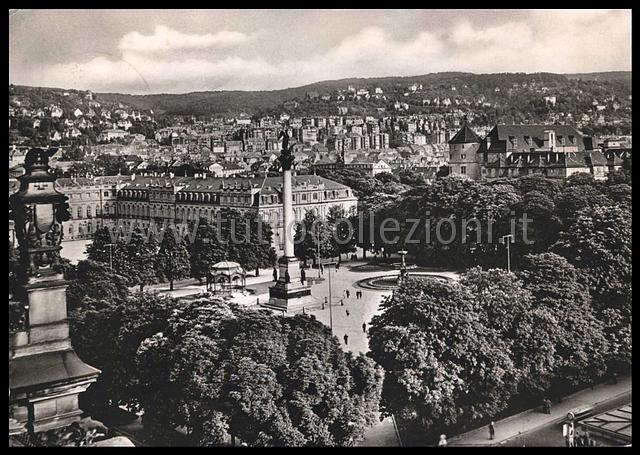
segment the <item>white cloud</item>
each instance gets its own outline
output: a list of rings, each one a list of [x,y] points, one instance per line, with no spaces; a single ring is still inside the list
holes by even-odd
[[[143,35],[135,31],[125,34],[120,41],[118,47],[121,51],[140,52],[153,52],[186,49],[202,49],[217,46],[228,46],[237,45],[245,42],[250,39],[248,35],[235,31],[229,31],[225,30],[212,34],[187,34],[174,30],[162,25],[157,25],[153,34],[149,35]]]
[[[142,35],[136,32],[127,33],[119,40],[120,60],[99,57],[83,62],[69,62],[45,66],[41,72],[30,72],[32,80],[21,82],[38,85],[95,89],[99,91],[125,91],[135,93],[148,93],[232,89],[252,90],[285,88],[323,80],[356,77],[408,76],[442,71],[497,72],[583,72],[631,69],[630,14],[624,11],[603,12],[599,11],[537,11],[522,20],[515,20],[484,26],[464,19],[437,30],[420,31],[410,38],[402,40],[381,27],[366,27],[345,37],[335,46],[323,49],[318,45],[317,51],[301,58],[278,60],[269,48],[269,40],[250,39],[260,35],[260,29],[250,36],[237,32],[226,31],[213,34],[187,34],[159,25],[151,35]],[[233,54],[219,52],[220,48],[235,45]]]

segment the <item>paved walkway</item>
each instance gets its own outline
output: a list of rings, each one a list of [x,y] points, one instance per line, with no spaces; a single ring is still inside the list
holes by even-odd
[[[561,403],[554,404],[551,409],[551,414],[545,414],[535,410],[529,410],[495,422],[496,435],[494,440],[488,440],[488,430],[486,426],[477,429],[449,439],[449,446],[491,446],[500,445],[517,436],[566,418],[567,413],[577,408],[590,407],[624,394],[628,394],[632,388],[632,380],[630,376],[618,380],[617,384],[606,384],[595,386],[593,390],[589,389],[578,392],[563,399]]]
[[[381,422],[371,427],[366,430],[362,441],[356,444],[356,446],[365,447],[400,447],[401,445],[394,423],[393,418],[388,417]]]

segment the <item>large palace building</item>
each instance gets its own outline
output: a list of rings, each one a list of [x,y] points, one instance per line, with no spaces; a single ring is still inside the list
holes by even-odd
[[[65,224],[64,241],[90,239],[97,228],[117,222],[124,226],[143,225],[153,220],[159,229],[165,221],[181,222],[194,220],[201,217],[214,218],[217,210],[224,208],[234,209],[241,213],[253,212],[258,214],[262,220],[270,224],[274,232],[274,247],[279,251],[283,246],[282,233],[283,224],[282,201],[282,186],[280,177],[241,178],[218,178],[202,175],[191,177],[159,176],[140,176],[139,175],[84,178],[61,178],[56,181],[59,190],[68,196],[72,219]],[[347,212],[357,209],[357,199],[351,188],[328,179],[313,175],[293,175],[293,204],[296,221],[301,221],[307,211],[314,210],[320,217],[326,217],[331,206],[340,206]],[[17,181],[10,179],[9,194],[17,190]]]

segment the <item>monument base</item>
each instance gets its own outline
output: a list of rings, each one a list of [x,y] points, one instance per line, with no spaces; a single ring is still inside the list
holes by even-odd
[[[284,256],[279,259],[279,277],[277,281],[273,286],[269,288],[269,300],[268,307],[284,311],[300,311],[304,308],[308,308],[317,304],[316,300],[311,295],[311,287],[307,282],[302,280],[300,270],[299,262],[297,258]]]

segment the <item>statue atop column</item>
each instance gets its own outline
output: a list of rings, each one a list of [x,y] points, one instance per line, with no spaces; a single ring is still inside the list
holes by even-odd
[[[289,136],[287,127],[286,125],[284,129],[279,133],[278,140],[282,139],[282,148],[280,157],[277,158],[281,163],[283,171],[290,170],[294,162],[294,158],[292,153],[289,147]]]
[[[294,159],[289,143],[288,123],[286,123],[283,130],[278,134],[278,140],[282,139],[282,147],[281,154],[278,158],[282,166],[282,215],[283,225],[282,229],[283,253],[278,261],[279,273],[274,272],[275,283],[269,290],[270,299],[267,306],[286,311],[297,309],[304,309],[305,305],[310,305],[314,303],[311,294],[311,287],[299,278],[301,277],[299,261],[295,256],[293,238],[295,226],[295,213],[293,207],[293,188],[292,167]]]

